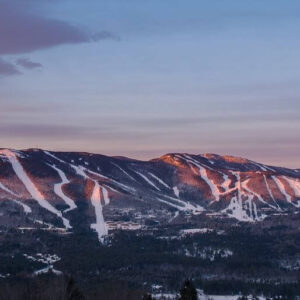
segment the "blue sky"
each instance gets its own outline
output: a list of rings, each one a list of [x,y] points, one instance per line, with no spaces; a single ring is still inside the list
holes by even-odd
[[[39,147],[56,150],[76,150],[97,152],[110,155],[125,155],[145,159],[159,156],[167,152],[216,153],[243,156],[267,163],[299,168],[300,124],[300,87],[299,83],[300,73],[300,5],[299,1],[246,1],[214,0],[206,1],[148,0],[111,0],[107,1],[51,0],[10,1],[0,0],[0,104],[0,135],[2,147],[28,148]]]

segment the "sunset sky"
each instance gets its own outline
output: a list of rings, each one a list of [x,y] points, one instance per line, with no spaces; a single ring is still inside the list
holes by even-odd
[[[19,148],[37,147],[54,150],[90,151],[104,154],[129,156],[142,159],[148,159],[170,152],[211,153],[238,155],[269,164],[300,168],[300,0],[294,0],[242,0],[87,0],[0,0],[0,147]]]

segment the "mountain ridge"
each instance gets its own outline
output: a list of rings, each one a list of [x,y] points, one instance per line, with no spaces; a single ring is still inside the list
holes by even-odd
[[[273,168],[272,167],[285,169],[293,171],[300,172],[300,168],[297,167],[293,168],[282,166],[272,164],[272,165],[261,162],[256,161],[242,156],[227,154],[219,154],[212,152],[199,153],[179,152],[168,152],[157,157],[146,159],[137,159],[132,157],[121,155],[112,155],[104,154],[96,152],[82,151],[77,151],[55,150],[51,150],[40,148],[31,148],[19,149],[4,147],[0,149],[1,150],[7,150],[25,152],[47,151],[53,153],[58,153],[62,154],[67,153],[81,154],[92,155],[97,155],[105,157],[131,161],[148,162],[158,160],[166,156],[171,155],[181,154],[195,156],[200,156],[208,158],[230,160],[230,159],[235,160],[238,164],[238,161],[248,163],[252,162],[260,165],[264,165],[268,167]]]
[[[23,227],[38,220],[63,225],[66,230],[74,230],[74,223],[80,226],[74,216],[79,214],[83,224],[97,233],[99,240],[103,242],[108,233],[118,228],[139,230],[152,220],[161,224],[170,224],[177,221],[184,222],[192,216],[197,219],[204,215],[216,218],[232,218],[238,221],[249,222],[258,222],[274,215],[299,212],[300,204],[300,174],[298,170],[265,165],[243,158],[228,155],[224,156],[210,153],[199,155],[183,153],[169,153],[157,158],[146,161],[82,152],[56,152],[39,149],[16,150],[4,148],[0,150],[0,202],[17,204],[28,215],[34,215],[31,221],[17,220]]]

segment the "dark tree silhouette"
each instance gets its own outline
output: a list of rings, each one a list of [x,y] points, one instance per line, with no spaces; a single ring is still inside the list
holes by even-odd
[[[76,285],[74,279],[72,278],[70,278],[67,283],[66,292],[66,300],[84,300],[85,298],[81,292]]]
[[[179,300],[197,300],[197,293],[196,289],[194,285],[190,280],[186,280],[183,284],[180,290],[180,296]]]
[[[143,296],[143,300],[153,300],[153,299],[151,295],[152,294],[146,294]]]

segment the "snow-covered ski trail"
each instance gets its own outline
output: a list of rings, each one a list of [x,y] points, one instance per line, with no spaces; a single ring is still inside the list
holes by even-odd
[[[201,178],[204,180],[209,187],[213,196],[214,196],[216,202],[220,200],[220,193],[217,186],[215,184],[212,180],[208,177],[206,168],[205,168],[198,162],[187,155],[185,155],[185,158],[187,158],[187,160],[197,167],[198,167]],[[210,169],[212,168],[207,167]]]
[[[10,194],[13,196],[18,197],[18,195],[9,189],[0,182],[0,189],[1,189]]]
[[[137,171],[134,171],[141,177],[149,184],[157,190],[160,191],[160,189],[147,177],[143,174]]]
[[[87,173],[91,174],[98,177],[108,179],[119,185],[123,185],[103,175],[96,172],[90,170],[85,167],[81,166],[77,166],[73,164],[64,161],[60,159],[53,155],[50,156],[54,158],[65,164],[69,165],[75,170],[76,174],[80,175],[86,180],[90,180],[94,182],[94,187],[91,195],[90,200],[95,210],[95,214],[96,222],[90,225],[90,228],[97,232],[99,241],[102,243],[104,242],[104,238],[108,233],[108,226],[104,219],[103,212],[103,205],[107,205],[111,202],[110,201],[107,189],[103,186],[99,184],[99,182],[88,175]],[[110,187],[106,185],[107,188],[111,189]],[[103,204],[102,203],[102,196],[103,198]]]
[[[160,178],[154,174],[150,172],[147,173],[153,178],[157,180],[160,184],[169,189],[171,189],[169,185],[166,183]]]
[[[266,175],[263,175],[265,183],[266,186],[269,194],[274,204],[276,205],[278,210],[281,210],[280,206],[279,206],[274,197],[271,189],[267,180]]]
[[[242,182],[242,188],[248,192],[248,193],[252,194],[262,203],[268,206],[273,209],[278,210],[278,207],[276,207],[270,204],[264,200],[262,196],[255,192],[251,189],[248,187],[249,179],[245,180],[247,181]]]
[[[78,175],[84,178],[86,180],[91,178],[85,173],[87,172],[96,176],[102,178],[109,180],[113,183],[117,185],[127,191],[131,192],[135,192],[135,189],[130,187],[115,180],[99,173],[91,170],[83,166],[78,166],[71,163],[65,161],[61,159],[47,151],[45,151],[43,152],[60,162],[70,166],[76,173]]]
[[[290,195],[289,195],[285,189],[285,188],[282,182],[275,176],[271,176],[274,181],[282,194],[284,195],[287,201],[287,202],[292,203],[292,199]]]
[[[64,184],[66,184],[70,183],[65,174],[62,170],[58,168],[54,165],[50,165],[49,163],[49,166],[56,170],[59,175],[61,179],[61,182],[54,185],[54,192],[70,207],[64,211],[66,212],[74,209],[78,207],[77,206],[73,200],[64,194],[64,193],[62,188]]]
[[[112,165],[113,165],[126,175],[128,177],[134,181],[136,181],[136,179],[134,178],[126,171],[117,164],[116,163],[112,163]]]
[[[38,202],[40,206],[46,209],[52,213],[56,215],[61,219],[62,219],[63,223],[66,228],[71,228],[71,227],[69,222],[70,221],[63,217],[61,212],[54,207],[47,201],[28,176],[23,167],[19,161],[16,154],[13,152],[9,150],[5,150],[1,152],[4,153],[10,162],[16,174],[21,181],[24,185],[29,193],[32,197],[32,198]]]
[[[20,201],[14,199],[13,201],[22,207],[25,213],[27,214],[32,212],[32,210],[29,206],[25,204]]]
[[[103,209],[101,201],[101,188],[98,182],[94,180],[94,188],[91,197],[91,202],[95,209],[96,223],[92,224],[91,223],[91,228],[95,230],[97,232],[99,241],[102,243],[104,242],[104,238],[108,233],[108,227],[104,220],[103,213]],[[109,203],[109,200],[106,194],[104,201]]]
[[[179,198],[180,193],[178,188],[179,187],[175,186],[173,187],[173,191],[177,198]]]

